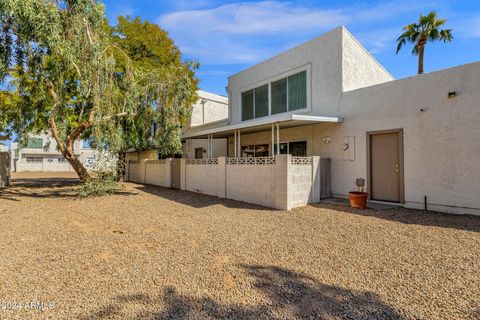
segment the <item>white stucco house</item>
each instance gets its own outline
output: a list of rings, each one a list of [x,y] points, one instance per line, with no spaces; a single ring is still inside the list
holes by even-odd
[[[197,92],[198,98],[195,104],[193,104],[191,114],[186,124],[183,129],[183,134],[198,127],[202,127],[208,124],[221,125],[226,125],[228,121],[228,98],[223,96],[200,90]],[[217,157],[226,154],[227,150],[227,139],[223,138],[217,139],[211,141],[205,137],[193,140],[184,140],[182,146],[182,157],[191,158],[198,158]],[[126,160],[155,160],[161,158],[160,154],[155,150],[133,150],[127,153]]]
[[[184,134],[199,127],[206,125],[227,125],[228,119],[228,98],[223,96],[200,90],[197,93],[199,98],[192,108],[191,116],[184,129]],[[201,138],[193,140],[191,139],[184,141],[182,151],[183,157],[201,159],[199,158],[216,157],[226,154],[227,150],[227,139],[222,138],[211,140]]]
[[[240,163],[239,159],[266,158],[286,154],[297,158],[317,156],[331,159],[331,193],[337,197],[347,197],[349,191],[357,190],[356,182],[359,177],[365,180],[365,189],[372,201],[395,203],[407,207],[455,213],[480,214],[480,86],[480,63],[474,63],[430,73],[397,80],[342,26],[323,35],[231,76],[228,80],[228,119],[205,123],[197,120],[184,134],[186,153],[190,159],[200,143],[206,151],[204,158],[226,157],[227,166]],[[290,192],[290,183],[302,180],[293,177],[286,182],[287,186],[271,186],[273,201],[253,200],[255,193],[236,197],[248,202],[273,204],[286,194],[288,204],[302,195]],[[250,176],[247,168],[238,178],[249,183],[240,188],[234,181],[229,189],[243,193],[255,188],[259,194],[265,183],[260,171]],[[232,192],[225,189],[230,180],[228,171],[220,193],[196,182],[194,187],[189,187],[187,182],[182,182],[187,189],[236,199]],[[309,193],[309,204],[317,199],[313,181],[309,187],[298,185],[298,191]],[[226,139],[228,146],[224,152],[211,144],[220,139]],[[270,206],[288,209],[295,206],[282,204]],[[294,160],[291,165],[303,164],[302,160]],[[189,163],[187,159],[185,172],[188,178]],[[249,160],[241,163],[257,163]],[[214,161],[205,164],[218,164]]]
[[[15,172],[23,172],[27,171],[36,172],[65,172],[74,171],[70,164],[65,159],[57,148],[57,142],[48,134],[42,134],[40,135],[33,135],[28,138],[27,146],[21,148],[17,142],[11,143],[11,170]],[[77,155],[86,168],[89,169],[92,167],[95,160],[95,152],[86,141],[79,140],[74,142],[74,149]]]

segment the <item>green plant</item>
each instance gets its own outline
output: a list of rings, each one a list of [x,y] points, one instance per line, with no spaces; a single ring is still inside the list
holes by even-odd
[[[92,178],[82,184],[73,190],[74,194],[81,198],[95,197],[102,196],[119,192],[123,188],[117,181],[116,175],[110,172],[101,172],[95,174]]]

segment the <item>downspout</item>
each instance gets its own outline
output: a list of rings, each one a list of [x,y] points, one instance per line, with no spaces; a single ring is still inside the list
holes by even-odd
[[[226,90],[228,94],[228,119],[227,126],[230,125],[231,121],[232,113],[232,107],[231,100],[232,102],[231,96],[231,92],[228,86],[227,85]]]

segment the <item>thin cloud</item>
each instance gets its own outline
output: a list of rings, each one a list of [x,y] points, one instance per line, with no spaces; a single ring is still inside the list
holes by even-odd
[[[457,30],[458,32],[461,37],[468,38],[476,38],[480,37],[480,16],[474,16],[476,17],[471,17],[469,18],[456,21],[452,21],[451,26],[452,24],[453,27],[454,37]]]
[[[341,25],[356,29],[355,33],[372,53],[379,53],[391,49],[403,25],[409,19],[429,10],[443,8],[444,0],[419,1],[411,0],[391,0],[374,4],[368,3],[344,7],[322,8],[314,6],[308,6],[293,2],[277,1],[244,2],[224,4],[202,8],[176,11],[160,16],[156,22],[170,33],[187,56],[199,59],[202,64],[233,64],[237,63],[250,64],[263,60],[285,49],[293,43],[300,43]]]
[[[298,32],[304,30],[310,31],[314,28],[326,28],[347,22],[348,18],[344,14],[337,10],[328,10],[312,9],[305,7],[297,6],[290,3],[286,3],[270,1],[256,2],[227,4],[211,9],[181,11],[172,13],[161,17],[158,21],[162,26],[176,30],[192,30],[192,22],[195,26],[195,29],[204,32],[224,32],[229,34],[248,35],[271,34],[271,33],[284,32],[290,33],[293,31]]]

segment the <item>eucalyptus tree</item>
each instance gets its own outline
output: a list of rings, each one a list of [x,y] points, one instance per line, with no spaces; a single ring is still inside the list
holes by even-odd
[[[48,130],[56,141],[60,151],[76,172],[82,181],[90,180],[90,174],[79,160],[74,148],[74,142],[82,137],[91,139],[96,147],[114,153],[136,144],[143,145],[146,135],[139,127],[147,128],[154,119],[159,120],[161,129],[154,137],[149,137],[153,146],[167,150],[180,149],[179,128],[183,117],[188,114],[189,105],[195,94],[196,86],[192,70],[186,65],[161,64],[157,69],[142,68],[131,60],[135,53],[123,51],[128,48],[112,38],[112,29],[108,27],[103,5],[93,0],[0,0],[0,79],[5,90],[1,93],[9,98],[0,101],[0,124],[8,133],[15,132],[21,137]],[[135,140],[136,135],[143,138]],[[147,47],[148,55],[152,54]]]
[[[448,20],[438,18],[436,11],[433,11],[426,15],[421,15],[418,22],[407,25],[403,29],[404,33],[399,36],[396,43],[398,43],[396,52],[397,54],[406,43],[409,42],[414,44],[412,52],[414,55],[418,56],[418,74],[423,74],[424,70],[424,57],[425,47],[428,42],[440,41],[447,42],[451,42],[453,38],[452,31],[451,29],[441,29],[440,27],[444,25]]]
[[[93,0],[1,0],[0,5],[0,78],[10,91],[15,93],[15,107],[12,115],[11,130],[16,132],[21,136],[48,129],[55,140],[62,155],[72,166],[82,181],[88,180],[90,175],[79,159],[74,149],[74,142],[97,123],[101,123],[105,127],[115,117],[128,115],[133,112],[136,91],[133,73],[128,67],[124,76],[120,78],[116,76],[116,64],[109,41],[109,36],[105,31],[105,20],[104,6]]]

